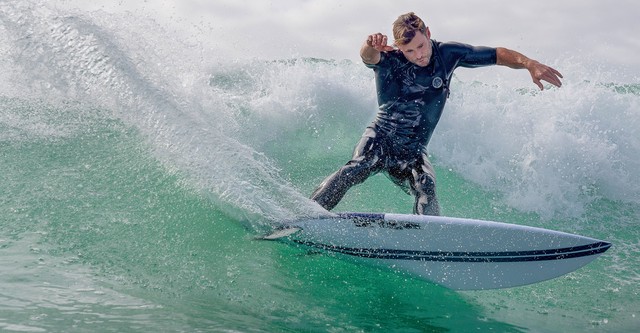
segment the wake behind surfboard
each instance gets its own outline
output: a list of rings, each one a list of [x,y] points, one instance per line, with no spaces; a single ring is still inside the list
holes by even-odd
[[[539,228],[479,220],[418,215],[355,213],[341,213],[335,216],[303,220],[285,223],[272,234],[262,238],[286,240],[309,247],[337,253],[362,260],[369,263],[388,266],[395,270],[408,273],[455,290],[471,290],[505,288],[526,285],[551,279],[571,272],[587,264],[609,249],[610,243],[592,238]]]

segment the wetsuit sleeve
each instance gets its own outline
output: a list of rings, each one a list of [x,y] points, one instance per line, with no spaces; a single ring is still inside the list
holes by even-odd
[[[397,70],[400,60],[399,61],[400,55],[399,51],[393,51],[389,52],[382,52],[380,60],[377,64],[364,64],[369,68],[373,69],[375,75],[376,89],[378,100],[378,105],[383,105],[397,99],[401,94],[401,80],[398,80],[398,75]]]
[[[447,43],[443,43],[441,48],[442,52],[446,54],[444,59],[457,59],[455,67],[462,67],[471,68],[484,66],[495,65],[497,61],[496,48],[481,46],[474,46],[466,44],[454,42]]]

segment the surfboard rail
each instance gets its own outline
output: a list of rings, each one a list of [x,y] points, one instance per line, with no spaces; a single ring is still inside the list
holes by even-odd
[[[467,290],[507,288],[545,281],[571,272],[589,263],[611,247],[611,243],[587,237],[541,228],[482,220],[435,216],[396,214],[346,212],[327,217],[311,218],[285,223],[272,234],[262,238],[272,240],[285,239],[299,245],[339,254],[378,265],[382,265],[457,290]]]

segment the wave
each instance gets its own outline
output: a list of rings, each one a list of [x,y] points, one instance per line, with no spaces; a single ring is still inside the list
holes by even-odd
[[[277,219],[321,211],[318,207],[300,194],[286,181],[280,177],[268,157],[230,135],[226,125],[233,121],[234,112],[211,91],[186,91],[185,84],[177,85],[185,77],[202,90],[207,88],[204,72],[195,65],[187,71],[184,67],[175,71],[167,64],[179,64],[175,56],[159,55],[155,44],[139,43],[141,36],[121,28],[120,22],[130,21],[131,17],[114,17],[101,12],[99,16],[66,16],[45,7],[36,8],[32,3],[9,2],[2,5],[1,18],[10,42],[8,52],[21,73],[18,77],[12,77],[12,81],[22,85],[21,94],[50,101],[79,100],[111,111],[113,117],[135,128],[145,136],[154,154],[170,169],[176,169],[187,178],[188,184],[242,219],[256,218]],[[165,42],[163,51],[170,52],[184,46],[177,42]],[[195,100],[194,93],[205,93]],[[168,63],[158,70],[157,64]]]
[[[431,145],[436,155],[471,180],[503,194],[507,203],[525,211],[532,211],[545,215],[578,216],[584,213],[585,208],[602,198],[634,204],[640,203],[640,186],[633,180],[635,172],[640,165],[640,141],[637,134],[640,129],[638,118],[638,85],[625,85],[592,81],[573,82],[569,78],[563,87],[540,93],[533,89],[507,89],[481,84],[470,84],[452,94],[448,112],[440,126],[438,136]]]
[[[22,1],[7,1],[0,5],[2,49],[2,96],[9,98],[20,96],[55,104],[77,101],[93,106],[90,110],[108,110],[104,117],[119,120],[142,134],[150,151],[168,169],[183,175],[186,184],[242,220],[278,220],[325,212],[306,197],[328,169],[314,168],[314,164],[346,162],[356,141],[377,110],[372,73],[362,65],[348,61],[303,58],[275,61],[260,59],[238,61],[213,54],[203,57],[198,45],[188,45],[153,21],[129,14],[118,16],[105,13],[68,13]],[[429,148],[438,166],[452,170],[489,191],[510,206],[547,217],[580,215],[602,198],[640,205],[640,186],[633,178],[640,165],[639,85],[600,80],[584,65],[565,63],[577,75],[566,79],[563,88],[540,91],[509,82],[487,79],[482,82],[467,82],[457,78],[452,85],[452,94]],[[62,135],[72,126],[60,119],[46,122],[7,111],[0,123],[15,130],[2,133],[2,140],[16,140],[22,130],[44,138]],[[596,78],[589,81],[578,79],[582,75]]]

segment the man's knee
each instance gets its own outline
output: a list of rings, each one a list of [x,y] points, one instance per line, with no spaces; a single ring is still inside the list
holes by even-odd
[[[356,163],[356,161],[350,161],[333,174],[326,178],[312,194],[311,199],[315,201],[326,209],[329,210],[333,209],[352,186],[359,184],[365,181],[373,171],[368,165],[360,163]]]

